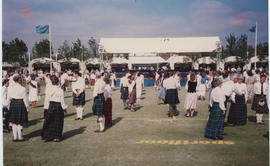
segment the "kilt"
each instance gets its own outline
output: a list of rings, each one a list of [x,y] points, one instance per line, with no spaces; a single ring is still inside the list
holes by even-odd
[[[17,101],[11,100],[10,107],[9,111],[10,113],[9,121],[12,123],[16,124],[20,124],[27,123],[28,121],[28,113],[23,100],[15,100]]]
[[[104,114],[104,109],[105,99],[103,94],[100,94],[94,98],[94,103],[92,107],[92,108],[94,115],[100,116]]]
[[[90,79],[90,85],[93,86],[95,85],[95,79]]]
[[[3,129],[8,129],[9,127],[9,115],[8,108],[7,107],[3,107],[2,111],[3,109]]]
[[[107,99],[104,106],[105,123],[105,128],[111,127],[112,125],[112,100],[111,98],[107,98]]]
[[[158,98],[161,99],[165,100],[166,92],[165,88],[161,87],[159,93]]]
[[[229,124],[240,125],[245,125],[247,122],[247,105],[245,103],[245,96],[243,95],[236,95],[235,98],[235,103],[232,102],[230,108],[228,118],[228,122]]]
[[[41,135],[43,139],[60,139],[62,136],[64,121],[64,110],[63,110],[60,102],[53,102],[51,101],[49,105],[49,107],[47,111],[46,110],[45,119]]]
[[[255,94],[253,98],[253,101],[251,109],[255,111],[257,112],[255,113],[260,113],[260,114],[264,113],[268,113],[269,111],[267,104],[266,95],[261,95]],[[259,105],[259,101],[262,97],[265,103],[263,106]]]
[[[84,106],[85,104],[85,92],[83,92],[78,96],[80,97],[76,97],[76,94],[73,93],[73,105],[77,105]]]
[[[129,96],[128,87],[121,87],[121,99],[125,99],[125,100],[129,98]]]
[[[179,102],[178,93],[177,89],[169,89],[166,91],[165,100],[165,104],[178,104]]]
[[[211,138],[215,139],[216,137],[221,138],[223,137],[223,130],[224,116],[222,115],[222,111],[219,106],[219,103],[213,103],[208,120],[207,125],[205,131],[205,137]]]
[[[88,85],[89,83],[89,79],[87,78],[85,78],[85,84]]]

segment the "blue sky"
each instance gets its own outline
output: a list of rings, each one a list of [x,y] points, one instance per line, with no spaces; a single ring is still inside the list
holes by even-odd
[[[87,40],[92,36],[97,39],[101,37],[189,37],[212,36],[219,36],[224,44],[224,37],[234,32],[236,35],[247,34],[249,43],[254,43],[254,33],[251,33],[247,30],[252,27],[258,20],[258,38],[259,42],[268,41],[268,5],[267,0],[3,0],[3,41],[9,41],[17,37],[24,40],[31,50],[35,42],[48,37],[47,35],[40,35],[35,33],[35,26],[50,23],[52,30],[52,39],[54,51],[62,44],[64,40],[68,40],[70,44],[78,38],[87,46]]]

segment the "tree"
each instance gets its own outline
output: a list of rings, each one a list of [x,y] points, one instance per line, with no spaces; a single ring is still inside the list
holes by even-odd
[[[9,42],[9,44],[2,42],[3,52],[3,61],[6,62],[13,64],[17,62],[18,63],[22,66],[25,66],[27,63],[26,52],[27,54],[28,49],[24,41],[17,38],[15,38],[15,39]]]
[[[58,53],[59,53],[57,58],[58,60],[66,58],[67,60],[71,60],[70,59],[72,56],[72,50],[70,46],[69,45],[67,40],[66,39],[63,43],[63,45],[58,48]]]
[[[231,34],[227,37],[225,37],[225,39],[227,43],[225,47],[225,51],[228,56],[236,56],[237,52],[237,39],[238,41],[237,35],[236,37],[233,33]]]
[[[250,54],[247,53],[248,49],[247,40],[247,36],[245,35],[241,35],[239,39],[238,39],[236,43],[237,47],[236,46],[237,57],[236,55],[237,61],[244,62],[246,64],[247,64],[251,57],[250,58]]]
[[[97,57],[98,53],[98,48],[99,50],[98,44],[94,38],[92,37],[91,37],[88,42],[90,49],[90,53],[94,56],[92,57]]]
[[[73,47],[72,48],[72,57],[75,58],[79,59],[80,61],[82,58],[82,53],[83,47],[80,39],[77,39],[76,42],[72,42]]]
[[[50,52],[49,48],[50,46],[49,41],[48,39],[44,39],[42,40],[38,43],[35,43],[35,44],[32,50],[33,58],[40,58],[45,57],[50,58]],[[51,47],[51,52],[53,55],[53,50]]]
[[[261,43],[257,45],[257,55],[259,60],[261,61],[266,60],[266,59],[268,56],[268,42],[263,42],[265,43]]]

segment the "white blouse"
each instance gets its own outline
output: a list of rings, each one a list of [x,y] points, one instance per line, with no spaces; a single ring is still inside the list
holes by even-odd
[[[249,100],[248,99],[248,96],[247,87],[245,83],[240,83],[242,84],[237,83],[235,86],[235,87],[234,91],[232,95],[232,99],[235,103],[235,96],[238,95],[244,95],[245,97],[245,101]]]
[[[229,81],[227,81],[222,84],[222,88],[224,92],[225,95],[229,97],[233,94],[234,91],[237,84],[236,84],[231,80]]]
[[[8,108],[9,110],[9,106],[12,99],[23,99],[25,106],[28,112],[29,110],[29,100],[27,92],[25,87],[22,86],[18,83],[14,83],[13,86],[9,86],[8,89]]]
[[[168,77],[170,78],[164,80],[163,82],[163,86],[166,90],[171,89],[177,89],[179,87],[178,82],[177,80],[176,82],[176,79],[172,77]]]
[[[61,108],[65,110],[68,106],[66,104],[64,100],[64,92],[59,86],[55,85],[52,85],[51,84],[49,92],[48,90],[47,93],[45,97],[44,105],[44,109],[48,109],[49,108],[49,104],[52,100],[52,102],[57,102],[61,103]]]
[[[105,93],[104,92],[106,83],[105,85],[105,83],[102,79],[98,79],[95,83],[93,93],[93,98],[97,96],[99,94]]]
[[[131,93],[134,87],[136,82],[134,80],[130,83],[128,83],[128,85],[129,95]]]
[[[217,87],[213,89],[210,96],[210,104],[211,108],[214,102],[220,103],[219,104],[220,110],[221,108],[224,112],[226,109],[224,103],[226,99],[223,91],[222,88],[218,87]]]
[[[112,90],[110,86],[111,85],[106,84],[104,91],[104,95],[105,101],[109,98],[113,97],[112,96]]]
[[[254,90],[253,88],[254,94],[261,94],[261,82],[256,82],[254,85]],[[268,85],[265,81],[263,84],[263,94],[266,95],[267,95],[268,91],[267,93]]]
[[[8,87],[4,86],[2,86],[2,106],[4,107],[8,107],[8,95],[7,97],[8,93]]]
[[[125,76],[121,78],[120,81],[120,87],[122,85],[124,87],[128,87],[128,80],[126,76]]]
[[[85,89],[85,81],[82,77],[78,77],[76,81],[74,82],[72,82],[72,89],[73,93],[78,94],[82,93]]]

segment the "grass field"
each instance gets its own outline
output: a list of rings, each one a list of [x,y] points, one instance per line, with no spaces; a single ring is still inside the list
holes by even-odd
[[[166,116],[168,105],[156,105],[158,91],[151,87],[146,87],[143,93],[143,99],[137,102],[137,112],[131,112],[127,110],[123,110],[122,102],[120,99],[119,89],[113,91],[113,126],[103,133],[97,133],[93,132],[99,127],[96,122],[96,118],[92,113],[92,90],[86,89],[86,102],[83,121],[75,121],[76,114],[72,102],[71,92],[67,92],[65,99],[69,106],[68,112],[65,116],[63,136],[63,141],[58,143],[50,142],[46,143],[42,141],[40,135],[43,123],[43,109],[44,93],[38,104],[39,108],[30,110],[28,127],[24,129],[24,136],[29,139],[27,142],[12,142],[13,137],[11,133],[4,133],[4,165],[32,166],[45,165],[51,166],[96,165],[122,166],[131,165],[138,165],[142,166],[147,165],[161,166],[165,165],[202,166],[237,166],[241,165],[250,166],[264,166],[269,165],[269,140],[266,136],[268,129],[268,116],[264,116],[266,126],[256,125],[252,120],[255,114],[248,104],[248,115],[250,120],[245,126],[229,127],[225,127],[225,132],[224,141],[218,142],[204,138],[204,131],[209,113],[208,112],[208,101],[199,101],[197,106],[198,116],[191,118],[186,118],[183,107],[185,92],[183,88],[179,93],[179,97],[181,102],[177,107],[181,114],[174,120]]]

